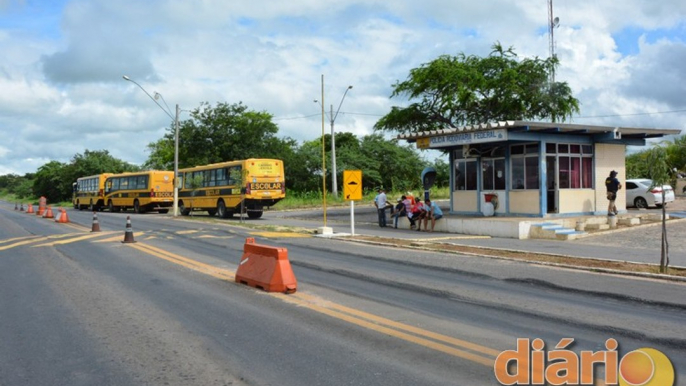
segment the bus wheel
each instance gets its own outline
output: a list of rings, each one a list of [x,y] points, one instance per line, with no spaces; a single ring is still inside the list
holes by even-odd
[[[136,199],[134,202],[133,206],[134,212],[139,214],[143,213],[142,209],[141,209],[139,201]]]
[[[178,205],[178,209],[180,213],[184,216],[188,216],[190,213],[191,209],[185,207],[185,206],[183,201],[179,201]]]
[[[220,218],[229,218],[225,204],[223,200],[219,200],[217,204],[217,213]]]
[[[113,204],[112,200],[111,199],[108,203],[108,207],[110,212],[113,213],[119,211],[119,207],[115,207]]]
[[[261,217],[263,213],[263,211],[261,210],[248,210],[247,213],[248,217],[252,219],[256,219]]]

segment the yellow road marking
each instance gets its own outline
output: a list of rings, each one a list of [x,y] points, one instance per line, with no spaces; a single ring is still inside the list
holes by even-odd
[[[56,239],[74,236],[76,234],[59,234],[61,235],[41,236],[28,236],[28,239],[24,238],[25,240],[8,245],[0,247],[0,251],[9,249],[20,246],[42,241],[46,239]],[[17,240],[23,238],[16,238]]]
[[[20,240],[34,239],[42,236],[31,235],[33,236],[28,236],[18,237],[2,240],[1,239],[0,244],[8,243]]]
[[[66,244],[80,241],[89,239],[92,238],[99,237],[103,234],[97,233],[91,233],[93,234],[84,235],[82,236],[69,239],[51,242],[43,244],[35,245],[32,247],[39,247],[50,246]]]
[[[495,356],[499,355],[500,351],[492,349],[470,342],[450,337],[405,324],[401,323],[372,314],[338,304],[326,301],[325,305],[329,307],[351,315],[363,318],[381,324],[391,327],[427,337],[436,340],[445,342],[454,345],[462,347],[488,355]],[[310,294],[299,293],[292,295],[313,304],[323,302]]]
[[[126,235],[118,235],[120,236],[115,236],[110,238],[92,241],[95,243],[102,243],[116,241],[123,241],[125,236]],[[134,232],[134,240],[136,236],[137,237],[143,236],[146,232]],[[115,232],[116,231],[109,231],[103,233],[106,234],[111,234]]]
[[[319,300],[313,296],[301,293],[290,295],[267,293],[269,295],[289,303],[305,307],[316,312],[362,327],[410,342],[425,347],[490,367],[494,365],[494,357],[498,355],[499,351],[483,346],[401,323],[331,302]],[[198,272],[207,274],[216,278],[233,282],[235,278],[234,271],[223,269],[191,259],[142,243],[128,244],[138,250]],[[456,346],[487,355],[488,357],[454,347]]]
[[[83,231],[89,231],[93,228],[88,228],[84,226],[77,224],[69,222],[64,224],[65,225],[72,228],[76,230]]]
[[[127,245],[139,250],[150,254],[173,263],[178,264],[195,271],[207,274],[219,279],[233,281],[235,280],[235,275],[233,271],[220,268],[178,255],[150,245],[141,243],[132,243]]]
[[[207,238],[222,239],[226,239],[233,238],[236,236],[225,236],[207,235],[201,235],[196,238]]]
[[[0,247],[0,251],[5,250],[24,245],[43,240],[42,238],[37,238],[39,239],[31,239],[23,241],[18,242],[4,246]]]
[[[249,234],[253,235],[270,238],[276,238],[280,237],[287,238],[303,238],[312,237],[311,235],[303,233],[289,232],[271,232],[266,231],[262,232],[252,232]]]
[[[359,326],[410,342],[438,351],[493,368],[495,362],[493,358],[488,358],[443,344],[383,326],[350,315],[317,305],[311,303],[294,301],[297,299],[288,299],[288,296],[284,300],[288,302],[292,302],[318,312],[350,323]],[[423,336],[432,332],[416,328],[415,329],[424,331]],[[482,348],[485,350],[492,350],[485,347]],[[402,325],[405,327],[411,327],[413,326]],[[395,322],[400,325],[403,324]],[[478,346],[474,344],[469,345]]]

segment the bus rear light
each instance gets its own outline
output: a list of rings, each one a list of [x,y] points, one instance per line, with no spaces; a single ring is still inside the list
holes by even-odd
[[[250,183],[246,183],[245,192],[245,194],[251,194],[251,185]]]

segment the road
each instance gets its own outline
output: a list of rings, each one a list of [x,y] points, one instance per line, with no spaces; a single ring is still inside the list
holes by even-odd
[[[686,286],[676,283],[612,276],[476,257],[403,250],[235,226],[238,220],[220,221],[177,219],[155,214],[131,215],[136,243],[122,244],[127,213],[98,213],[101,232],[91,233],[92,213],[68,210],[72,224],[61,224],[13,210],[9,203],[0,204],[0,385],[498,385],[492,366],[499,352],[516,349],[516,338],[542,338],[550,351],[563,338],[575,338],[573,350],[601,350],[609,337],[619,341],[621,355],[640,347],[657,348],[669,357],[683,380],[686,372]],[[258,243],[286,248],[298,282],[298,292],[290,295],[268,293],[233,282],[246,237],[255,237]],[[246,222],[249,226],[269,224],[268,218]]]

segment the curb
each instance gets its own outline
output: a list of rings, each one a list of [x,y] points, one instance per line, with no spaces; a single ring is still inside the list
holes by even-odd
[[[577,270],[598,273],[602,273],[645,278],[686,283],[686,277],[675,276],[663,274],[658,274],[642,272],[635,272],[604,268],[572,265],[568,264],[544,262],[532,260],[511,258],[500,256],[495,256],[469,252],[443,250],[439,250],[411,244],[402,246],[405,248],[434,252],[440,252],[450,254],[474,256],[517,262]],[[646,263],[637,263],[618,260],[563,255],[517,250],[508,250],[497,248],[490,248],[470,246],[467,247],[486,250],[505,251],[519,253],[534,253],[551,257],[568,258],[575,258],[599,261],[618,262],[629,264],[638,264],[658,267],[658,265]],[[364,240],[358,240],[351,238],[341,238],[341,240],[366,244],[390,247],[399,248],[396,244]],[[686,267],[674,266],[670,267],[675,268],[686,269]]]

